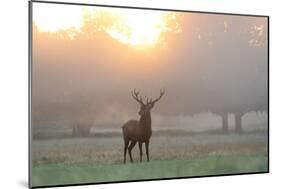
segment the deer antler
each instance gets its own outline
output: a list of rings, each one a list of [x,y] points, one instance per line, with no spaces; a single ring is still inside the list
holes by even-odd
[[[144,104],[141,97],[138,96],[140,92],[140,91],[137,92],[135,88],[134,91],[130,92],[132,93],[132,97],[138,102],[142,105],[144,105]]]
[[[152,102],[152,98],[149,99],[147,96],[146,100],[146,104],[150,104]]]
[[[161,99],[162,97],[165,93],[165,89],[160,89],[160,96],[156,99],[152,101],[152,100],[151,98],[149,103],[153,104]]]

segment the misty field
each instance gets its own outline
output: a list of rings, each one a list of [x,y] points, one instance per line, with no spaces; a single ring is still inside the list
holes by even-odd
[[[205,133],[189,134],[157,134],[152,137],[150,144],[150,155],[151,161],[139,163],[139,153],[137,144],[133,151],[134,164],[128,163],[123,165],[123,140],[121,135],[99,135],[86,138],[66,138],[47,140],[33,140],[32,147],[32,158],[33,166],[32,173],[33,181],[32,179],[33,186],[47,185],[87,183],[144,179],[197,176],[219,174],[229,174],[253,172],[265,172],[268,170],[267,157],[267,132],[258,132],[256,133],[234,134],[209,134]],[[144,154],[144,161],[146,159]]]

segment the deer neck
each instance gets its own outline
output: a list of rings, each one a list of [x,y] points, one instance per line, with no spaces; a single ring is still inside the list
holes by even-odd
[[[149,112],[148,114],[141,116],[139,122],[140,124],[143,128],[151,130],[151,116]]]

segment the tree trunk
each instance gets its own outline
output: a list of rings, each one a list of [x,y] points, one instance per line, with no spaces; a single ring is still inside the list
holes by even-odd
[[[73,126],[72,131],[72,135],[73,137],[77,136],[77,126]]]
[[[222,131],[223,133],[227,133],[228,131],[228,113],[226,112],[224,113],[222,113]]]
[[[91,127],[89,126],[84,126],[86,125],[80,126],[82,125],[78,126],[77,125],[73,127],[72,134],[74,137],[86,137],[90,135],[90,131]]]
[[[243,114],[240,112],[238,112],[234,114],[235,116],[235,131],[238,133],[242,133],[243,129],[242,131],[242,118]]]

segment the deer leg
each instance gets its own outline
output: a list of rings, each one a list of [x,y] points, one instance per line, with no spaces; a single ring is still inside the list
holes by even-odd
[[[124,140],[124,165],[126,162],[126,157],[127,149],[129,144],[129,140]]]
[[[149,141],[146,141],[145,143],[146,151],[147,160],[149,163]]]
[[[136,143],[136,141],[131,141],[131,142],[128,148],[130,159],[131,163],[133,163],[132,155],[131,152]]]
[[[143,155],[142,148],[142,142],[138,142],[139,146],[140,154],[140,162],[142,162],[142,153]]]

